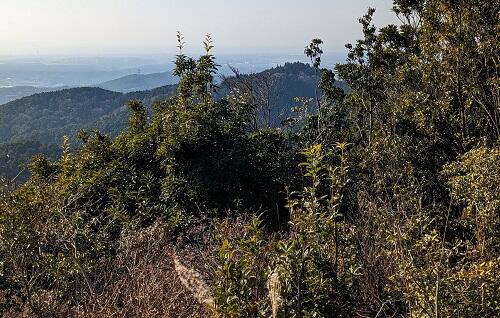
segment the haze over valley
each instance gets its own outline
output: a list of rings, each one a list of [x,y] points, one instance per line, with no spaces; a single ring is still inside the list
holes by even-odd
[[[0,57],[0,104],[37,93],[57,90],[74,87],[99,87],[113,91],[126,92],[145,90],[176,83],[178,79],[173,76],[174,54],[163,57],[74,57],[12,58]],[[256,73],[289,62],[299,61],[308,62],[307,58],[301,55],[280,55],[241,54],[237,55],[223,55],[218,58],[218,62],[221,66],[218,72],[219,76],[233,75],[230,66],[243,73]],[[325,56],[325,63],[333,65],[345,59],[345,53],[330,53]]]

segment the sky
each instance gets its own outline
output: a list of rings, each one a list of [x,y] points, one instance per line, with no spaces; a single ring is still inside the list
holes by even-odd
[[[360,35],[359,17],[365,13],[368,7],[376,7],[375,24],[380,25],[398,22],[390,10],[392,1],[388,0],[171,0],[0,0],[0,55],[9,56],[32,55],[76,55],[81,56],[159,54],[176,51],[176,30],[184,34],[188,52],[198,52],[205,33],[211,33],[215,42],[217,54],[260,53],[301,54],[305,45],[313,38],[318,37],[325,41],[324,51],[341,52],[346,43],[355,41]]]

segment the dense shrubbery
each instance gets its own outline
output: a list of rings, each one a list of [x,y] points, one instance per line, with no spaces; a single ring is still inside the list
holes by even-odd
[[[181,78],[176,96],[156,103],[150,120],[142,103],[130,101],[131,115],[127,129],[114,139],[95,131],[80,131],[81,150],[73,153],[66,138],[60,160],[52,161],[38,155],[31,162],[32,177],[25,184],[14,189],[4,186],[0,189],[0,306],[8,315],[93,317],[101,315],[143,316],[294,317],[448,317],[499,316],[500,261],[499,240],[500,186],[498,54],[498,4],[493,1],[394,1],[394,7],[403,24],[376,29],[372,24],[373,9],[361,21],[364,37],[349,48],[347,63],[336,66],[336,73],[351,87],[347,95],[337,87],[333,71],[321,68],[321,40],[315,39],[306,49],[320,80],[315,98],[302,98],[282,128],[272,128],[260,90],[241,76],[225,98],[214,98],[216,66],[209,37],[205,43],[206,54],[197,60],[182,55],[182,36],[176,72]],[[170,301],[160,296],[145,296],[145,285],[154,292],[174,295],[177,289],[184,291]]]

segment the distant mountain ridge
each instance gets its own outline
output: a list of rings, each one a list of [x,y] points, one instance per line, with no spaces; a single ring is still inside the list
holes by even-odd
[[[0,105],[28,96],[38,93],[55,91],[64,89],[69,87],[46,87],[24,86],[15,86],[11,87],[0,87]]]
[[[95,86],[108,90],[113,91],[125,93],[139,91],[151,90],[151,89],[168,85],[172,85],[177,84],[178,78],[173,75],[173,72],[166,72],[146,74],[133,74],[125,76],[112,80],[96,85]]]
[[[116,133],[125,126],[128,116],[128,111],[125,105],[129,99],[139,99],[149,106],[154,100],[163,98],[174,93],[176,85],[168,85],[152,89],[135,91],[124,93],[98,87],[89,87],[71,88],[58,91],[39,93],[0,105],[0,139],[4,142],[11,142],[23,140],[38,141],[45,143],[60,143],[62,135],[73,135],[80,128],[90,127],[103,128],[103,132]],[[311,66],[298,62],[283,65],[259,73],[239,75],[240,79],[257,83],[263,79],[271,81],[272,90],[269,94],[269,102],[272,107],[273,117],[287,111],[294,103],[293,99],[298,96],[307,97],[314,97],[318,75]],[[152,85],[158,81],[169,81],[168,72],[136,76],[128,76],[109,82],[109,87],[113,86],[117,88],[127,83],[137,84],[137,80],[146,86]],[[228,94],[238,80],[236,76],[224,78],[217,93],[219,98]],[[102,118],[108,118],[111,116],[115,122],[103,124]],[[170,80],[176,79],[172,74]],[[95,125],[99,122],[100,126]]]
[[[150,90],[160,87],[177,84],[178,80],[174,75],[172,71],[167,72],[144,74],[132,74],[121,77],[98,84],[88,86],[100,88],[111,91],[125,93]],[[14,86],[12,87],[0,87],[0,105],[19,99],[39,93],[60,91],[69,88],[75,88],[70,86],[50,87],[26,86]]]
[[[234,76],[228,77],[220,84],[220,88],[218,92],[218,96],[224,96],[230,93],[231,89],[251,89],[256,97],[257,108],[260,107],[262,112],[268,113],[269,119],[269,125],[276,127],[281,125],[281,122],[287,118],[291,112],[291,107],[295,105],[294,97],[314,97],[318,79],[318,74],[310,65],[298,62],[288,63],[258,73],[248,74],[238,74]],[[270,107],[266,110],[261,108]]]

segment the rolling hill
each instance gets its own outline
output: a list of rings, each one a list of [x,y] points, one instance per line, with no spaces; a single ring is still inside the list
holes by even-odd
[[[175,86],[167,86],[158,89],[127,94],[90,87],[66,89],[60,91],[36,94],[16,100],[0,106],[0,140],[7,142],[26,140],[37,141],[44,143],[60,143],[63,135],[73,135],[81,128],[97,128],[95,124],[100,119],[118,111],[125,106],[129,99],[137,99],[149,104],[156,98],[162,98],[173,93]],[[115,126],[119,129],[120,125],[118,122]],[[112,133],[113,131],[105,131]]]
[[[149,90],[155,88],[167,85],[172,85],[178,83],[178,78],[173,75],[172,72],[161,72],[163,73],[141,74],[135,74],[129,75],[113,80],[102,83],[96,86],[107,90],[126,93],[129,92]]]
[[[150,106],[154,100],[167,97],[174,92],[176,86],[165,86],[156,89],[131,93],[127,94],[109,91],[99,88],[75,88],[52,92],[36,94],[16,100],[0,106],[0,177],[11,179],[22,172],[17,180],[22,182],[28,175],[21,166],[27,162],[34,154],[42,154],[55,159],[60,154],[60,146],[63,136],[67,135],[74,139],[75,135],[80,128],[96,128],[103,132],[116,136],[126,124],[129,114],[129,110],[126,104],[129,99],[138,99]]]
[[[133,99],[141,100],[146,105],[151,105],[155,100],[164,98],[174,93],[177,85],[170,85],[151,89],[123,93],[96,87],[88,87],[65,89],[60,91],[39,93],[0,105],[0,166],[0,176],[14,177],[18,171],[15,167],[23,163],[36,152],[52,156],[56,154],[63,137],[67,134],[72,139],[80,128],[96,128],[103,132],[115,136],[127,125],[129,110],[126,105],[128,100]],[[269,106],[271,125],[276,127],[289,115],[291,107],[295,105],[294,97],[313,97],[318,77],[313,68],[306,64],[296,62],[286,64],[259,73],[242,75],[225,78],[220,85],[216,98],[222,97],[243,81],[258,90],[265,89],[258,94],[266,95],[266,102]],[[167,72],[147,75],[124,77],[106,87],[125,88],[127,83],[134,86],[141,82],[143,86],[148,81],[151,86],[156,80],[168,81]]]

